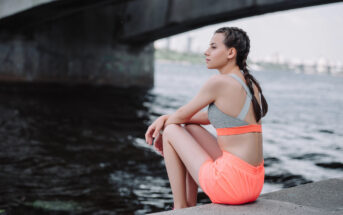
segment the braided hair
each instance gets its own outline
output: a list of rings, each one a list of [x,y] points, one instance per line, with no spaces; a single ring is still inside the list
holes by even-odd
[[[268,105],[262,93],[262,90],[258,82],[249,72],[247,64],[247,59],[250,49],[250,40],[246,32],[239,28],[235,27],[223,27],[216,30],[215,33],[223,33],[225,37],[223,42],[227,48],[235,47],[237,54],[236,59],[236,63],[239,67],[244,73],[244,77],[246,81],[248,87],[252,95],[252,100],[256,121],[257,122],[263,117],[265,116],[268,110]],[[252,82],[254,82],[258,89],[261,94],[262,111],[256,99],[254,92],[253,85],[252,87]]]

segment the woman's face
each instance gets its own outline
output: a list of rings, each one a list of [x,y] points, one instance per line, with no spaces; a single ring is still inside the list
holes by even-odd
[[[228,53],[229,49],[227,48],[223,42],[225,37],[223,33],[215,33],[211,39],[209,47],[205,52],[207,68],[210,69],[219,69],[226,65],[228,62]]]

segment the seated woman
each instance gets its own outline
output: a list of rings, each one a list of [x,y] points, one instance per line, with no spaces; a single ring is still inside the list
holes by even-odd
[[[173,195],[174,209],[196,206],[198,185],[207,194],[213,203],[228,204],[240,204],[255,201],[260,194],[264,183],[264,166],[261,118],[265,116],[268,110],[268,106],[258,82],[249,72],[247,68],[247,59],[250,48],[250,41],[245,31],[235,27],[224,27],[216,30],[205,53],[208,69],[217,69],[220,73],[209,78],[200,91],[191,101],[178,109],[175,113],[157,118],[149,127],[146,132],[145,137],[148,144],[154,144],[155,148],[163,155]],[[217,138],[213,137],[202,125],[212,124],[216,128]],[[208,112],[200,111],[208,105]]]

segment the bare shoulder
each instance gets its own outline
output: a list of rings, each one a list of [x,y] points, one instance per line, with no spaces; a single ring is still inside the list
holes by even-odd
[[[204,86],[204,87],[213,92],[217,91],[228,85],[228,83],[225,77],[225,76],[218,74],[216,75],[212,75],[206,82]]]
[[[212,76],[208,79],[207,83],[211,85],[214,85],[218,86],[223,85],[227,86],[231,81],[228,77],[229,76],[218,74]]]

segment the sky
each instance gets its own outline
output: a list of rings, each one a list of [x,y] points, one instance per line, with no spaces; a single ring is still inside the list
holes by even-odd
[[[192,37],[192,51],[203,53],[207,48],[214,31],[219,28],[225,26],[233,26],[241,28],[246,31],[250,39],[251,46],[249,57],[256,60],[264,59],[276,55],[285,60],[307,62],[314,62],[320,59],[324,59],[332,63],[343,62],[343,2],[295,9],[265,14],[227,22],[220,23],[203,27],[198,29],[175,35],[169,38],[171,49],[185,51],[188,38]],[[166,39],[155,40],[155,47],[166,47]]]

